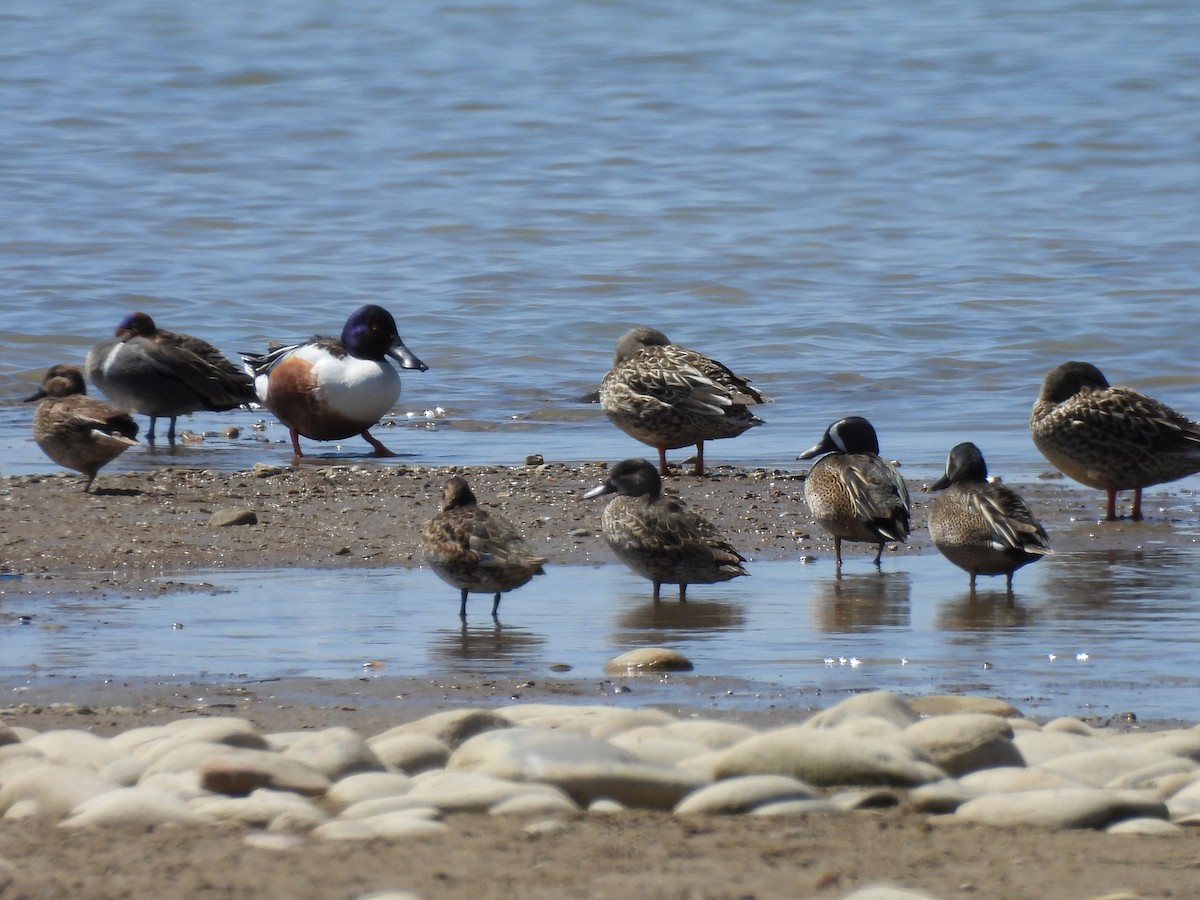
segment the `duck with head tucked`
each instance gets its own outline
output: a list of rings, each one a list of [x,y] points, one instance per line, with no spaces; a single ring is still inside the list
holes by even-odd
[[[1116,520],[1116,495],[1121,490],[1135,490],[1130,519],[1142,521],[1142,490],[1146,487],[1172,481],[1200,472],[1200,425],[1160,402],[1127,387],[1111,386],[1097,367],[1087,362],[1071,361],[1058,366],[1046,374],[1039,397],[1032,409],[1030,426],[1033,442],[1050,463],[1077,482],[1107,491],[1106,520]]]
[[[708,520],[688,510],[681,501],[663,495],[660,475],[649,461],[631,457],[613,466],[606,480],[583,495],[587,499],[610,493],[619,494],[604,507],[602,529],[606,541],[615,554],[634,572],[652,582],[654,600],[659,601],[661,584],[679,584],[679,601],[685,601],[687,585],[717,583],[748,574],[742,564],[746,561]]]
[[[799,456],[800,460],[823,456],[812,467],[805,480],[806,499],[817,521],[834,539],[836,567],[839,574],[842,566],[842,540],[877,544],[874,565],[880,566],[883,549],[888,541],[905,542],[910,535],[911,501],[905,482],[893,465],[879,457],[878,439],[874,427],[863,417],[851,416],[831,424],[819,443]]]
[[[76,366],[61,364],[47,369],[40,389],[28,398],[26,402],[41,401],[34,415],[33,428],[35,442],[54,463],[85,474],[84,492],[89,492],[100,468],[113,460],[131,446],[137,445],[138,426],[127,411],[87,396],[82,373]]]
[[[305,342],[281,347],[261,354],[241,353],[262,403],[289,429],[295,457],[304,456],[298,440],[301,435],[317,441],[335,441],[359,435],[372,446],[376,458],[396,455],[370,434],[369,430],[395,405],[401,391],[400,375],[388,359],[397,361],[402,368],[425,371],[429,368],[402,343],[393,315],[383,308],[370,303],[354,311],[346,321],[339,338],[316,336]]]
[[[931,491],[942,491],[930,507],[929,530],[934,544],[946,559],[969,573],[971,592],[975,590],[977,575],[1005,575],[1007,591],[1011,594],[1014,571],[1052,553],[1047,533],[1015,491],[998,483],[989,482],[986,461],[974,443],[965,442],[957,445],[949,452],[945,475],[930,486]]]
[[[617,343],[613,365],[601,381],[600,405],[612,423],[635,439],[658,449],[660,474],[669,475],[665,450],[696,445],[693,475],[704,473],[704,441],[737,436],[764,421],[750,411],[750,405],[763,403],[761,394],[726,366],[698,352],[672,343],[661,331],[640,326],[627,332]]]
[[[154,443],[156,418],[169,417],[168,443],[175,444],[176,417],[203,410],[224,411],[257,402],[251,380],[210,343],[195,337],[158,328],[152,318],[144,312],[133,312],[120,321],[111,339],[96,344],[89,353],[85,365],[88,378],[114,403],[150,417],[147,442]]]
[[[501,515],[481,508],[467,481],[459,476],[453,476],[444,485],[442,510],[428,522],[421,533],[420,544],[424,559],[442,580],[461,591],[460,618],[465,619],[468,593],[493,593],[492,617],[497,617],[501,594],[525,585],[536,575],[543,575],[546,558],[537,556],[512,523]]]

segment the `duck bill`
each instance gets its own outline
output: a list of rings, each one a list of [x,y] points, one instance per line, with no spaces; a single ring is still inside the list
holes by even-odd
[[[40,389],[30,396],[25,398],[23,402],[32,402],[40,400],[48,396],[44,390]]]
[[[932,492],[944,489],[950,486],[951,482],[948,476],[944,475],[929,486],[928,490]]]
[[[615,488],[610,483],[606,482],[592,488],[582,495],[581,499],[585,500],[615,492]]]
[[[415,369],[423,372],[428,370],[429,367],[424,363],[404,345],[402,341],[398,340],[387,350],[387,355],[395,360],[400,364],[401,368],[408,369]]]

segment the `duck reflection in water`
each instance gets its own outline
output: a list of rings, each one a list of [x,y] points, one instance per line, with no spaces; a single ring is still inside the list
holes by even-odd
[[[434,633],[430,646],[431,656],[442,659],[476,663],[501,663],[510,664],[519,660],[532,657],[545,643],[545,638],[521,628],[503,627],[496,619],[489,624],[469,625],[464,620],[459,629],[440,629]]]
[[[623,642],[652,644],[662,640],[662,632],[695,632],[697,636],[741,630],[746,624],[742,604],[710,599],[698,600],[692,599],[684,604],[668,604],[653,602],[640,602],[621,612],[618,618],[619,627],[636,633],[622,636]]]
[[[899,571],[856,575],[839,575],[834,578],[821,580],[815,586],[811,601],[815,627],[822,632],[835,633],[855,633],[890,627],[909,626],[911,618],[911,586],[908,572]]]

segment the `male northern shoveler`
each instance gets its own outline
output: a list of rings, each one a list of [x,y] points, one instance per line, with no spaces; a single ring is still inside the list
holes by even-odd
[[[610,548],[634,572],[652,581],[654,601],[659,601],[661,584],[679,584],[679,601],[685,601],[687,585],[722,582],[748,573],[741,564],[746,560],[717,531],[709,521],[686,509],[682,502],[663,496],[660,475],[649,461],[632,457],[613,466],[606,480],[583,495],[587,499],[610,493],[618,493],[605,508],[602,519],[603,534]]]
[[[524,585],[536,575],[544,574],[543,565],[547,560],[536,555],[512,523],[499,514],[480,508],[468,483],[463,477],[453,476],[444,485],[442,510],[427,523],[421,534],[420,543],[424,559],[441,579],[461,591],[460,618],[465,619],[468,593],[494,593],[492,616],[496,618],[502,594]]]
[[[393,316],[379,305],[366,305],[353,312],[345,323],[340,338],[317,336],[305,342],[274,349],[263,354],[241,353],[247,371],[253,378],[259,400],[289,429],[295,456],[302,456],[299,435],[323,442],[361,435],[372,447],[377,458],[396,455],[368,432],[394,405],[402,388],[397,369],[386,360],[395,359],[402,368],[425,371],[429,368],[403,345]]]
[[[1040,395],[1032,410],[1030,428],[1034,443],[1052,465],[1077,482],[1107,491],[1107,520],[1116,520],[1116,492],[1131,489],[1135,491],[1130,519],[1142,521],[1141,498],[1143,488],[1183,478],[1200,471],[1200,425],[1174,410],[1128,387],[1111,386],[1097,367],[1087,362],[1070,361],[1057,366],[1045,376]]]
[[[695,351],[672,343],[661,331],[640,326],[626,333],[617,343],[613,366],[603,378],[599,394],[602,409],[616,426],[634,438],[658,449],[661,475],[669,474],[665,451],[695,444],[696,452],[693,474],[704,474],[704,441],[738,436],[752,427],[764,422],[750,411],[749,405],[764,402],[760,393],[722,364]]]
[[[875,543],[879,546],[873,563],[879,567],[883,550],[888,541],[905,542],[910,534],[911,500],[904,480],[892,465],[880,457],[877,435],[869,420],[853,415],[829,426],[820,442],[799,456],[804,460],[826,453],[810,470],[805,481],[806,499],[819,524],[834,537],[836,566],[839,573],[842,565],[841,540]]]
[[[943,492],[932,503],[929,518],[930,535],[938,550],[952,563],[970,573],[970,587],[974,592],[977,575],[1005,575],[1007,589],[1011,594],[1013,574],[1019,568],[1052,553],[1046,532],[1017,493],[1006,486],[988,481],[986,461],[974,443],[966,442],[955,446],[948,456],[945,475],[930,486],[930,490]]]
[[[137,445],[138,426],[127,411],[86,395],[83,375],[76,366],[61,364],[47,370],[40,389],[28,398],[26,402],[41,401],[33,418],[34,439],[45,454],[57,464],[82,473],[87,477],[84,488],[88,492],[100,468],[110,462],[131,446]]]
[[[150,427],[146,436],[151,444],[155,438],[155,425],[157,417],[169,417],[168,442],[174,444],[176,417],[202,410],[223,411],[257,402],[250,378],[212,345],[202,339],[157,328],[151,317],[143,312],[133,312],[121,321],[111,339],[98,343],[89,352],[85,366],[89,379],[114,403],[150,417]]]

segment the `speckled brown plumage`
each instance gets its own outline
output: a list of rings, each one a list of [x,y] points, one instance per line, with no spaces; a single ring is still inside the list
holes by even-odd
[[[26,402],[41,401],[33,417],[33,430],[35,441],[47,456],[57,464],[82,473],[86,476],[84,491],[88,492],[100,468],[110,462],[131,446],[136,445],[137,425],[127,411],[87,396],[83,376],[79,369],[70,365],[55,365],[46,372],[40,389],[28,398]]]
[[[603,533],[608,546],[631,570],[652,582],[654,600],[659,600],[661,584],[679,584],[679,600],[684,601],[688,584],[721,582],[747,574],[742,564],[746,560],[718,532],[710,522],[687,509],[681,501],[663,496],[660,476],[652,464],[643,459],[631,458],[616,464],[605,481],[585,494],[586,499],[609,493],[619,494],[606,505],[602,518]]]
[[[834,422],[827,430],[821,441],[800,456],[803,460],[825,453],[813,466],[805,480],[806,499],[818,523],[834,537],[836,566],[840,572],[842,563],[841,542],[845,540],[878,544],[874,563],[878,566],[887,541],[905,542],[910,534],[911,506],[910,497],[904,480],[892,465],[880,457],[877,435],[872,425],[865,418],[854,416]]]
[[[461,591],[460,617],[465,618],[468,593],[490,593],[494,595],[492,615],[497,615],[502,593],[521,587],[537,575],[543,574],[544,557],[536,556],[512,523],[502,516],[479,507],[467,481],[455,475],[444,486],[442,510],[430,520],[422,531],[420,543],[424,559],[441,579]]]
[[[626,333],[617,343],[613,366],[603,378],[600,390],[600,404],[610,420],[621,430],[640,441],[658,449],[660,473],[667,476],[666,450],[693,445],[697,448],[693,474],[704,474],[704,441],[734,437],[763,422],[748,406],[764,402],[761,394],[724,365],[696,351],[671,343],[662,332],[641,326]]]
[[[934,544],[946,559],[969,573],[971,590],[975,589],[977,575],[1006,575],[1006,588],[1011,592],[1013,575],[1017,569],[1052,553],[1046,532],[1017,493],[1006,486],[988,481],[986,462],[976,446],[969,442],[956,445],[949,454],[945,475],[929,488],[941,492],[933,501],[929,517],[929,531]]]
[[[1200,471],[1200,425],[1156,400],[1128,388],[1110,386],[1100,370],[1090,363],[1071,361],[1058,366],[1045,376],[1041,393],[1032,410],[1030,425],[1033,441],[1049,462],[1069,477],[1081,483],[1108,492],[1107,519],[1116,519],[1116,493],[1123,490],[1135,490],[1131,519],[1142,520],[1141,491],[1146,487],[1176,480]]]

